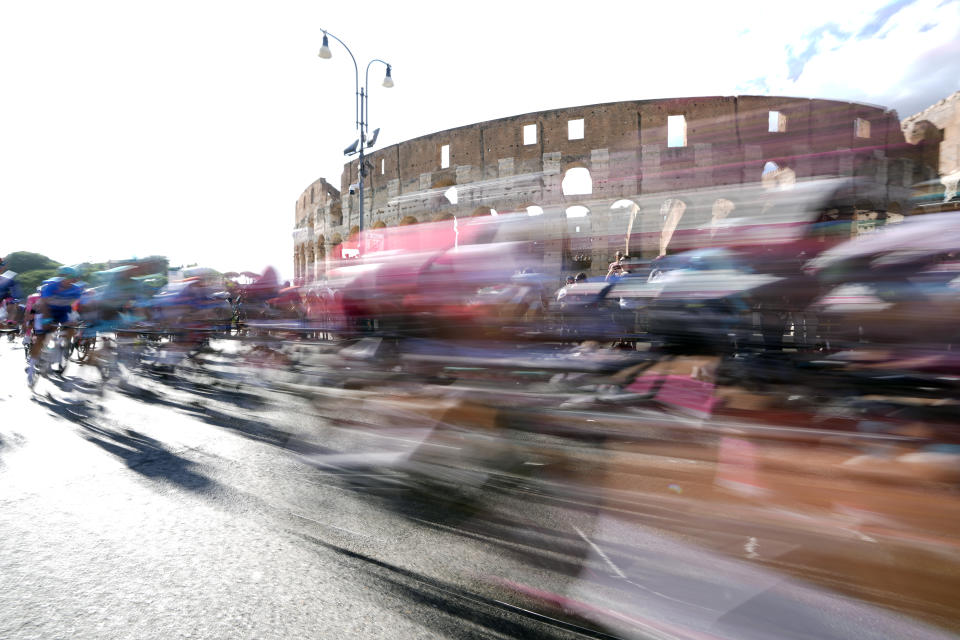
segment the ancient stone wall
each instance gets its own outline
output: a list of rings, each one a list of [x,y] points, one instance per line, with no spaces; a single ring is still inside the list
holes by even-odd
[[[552,240],[546,256],[567,268],[570,254],[597,254],[590,268],[596,271],[623,242],[627,225],[619,201],[645,202],[644,224],[654,225],[662,203],[674,198],[698,199],[697,193],[725,186],[759,184],[766,169],[799,180],[820,176],[858,176],[882,188],[869,188],[869,208],[907,211],[912,183],[928,178],[931,170],[902,135],[897,114],[880,107],[844,102],[781,97],[737,96],[632,101],[550,110],[477,123],[416,138],[370,153],[365,184],[364,228],[521,210],[531,207],[568,212],[544,231]],[[310,186],[298,200],[295,240],[298,279],[309,279],[322,271],[325,261],[340,256],[332,238],[346,239],[358,224],[359,198],[348,189],[358,178],[358,162],[345,163],[339,191],[327,189],[329,204],[318,205],[307,197],[323,179]],[[696,204],[702,212],[714,207],[712,201]]]
[[[902,124],[903,131],[908,141],[917,144],[935,133],[929,129],[935,129],[940,138],[938,160],[940,177],[945,190],[944,197],[948,200],[957,197],[960,180],[960,90],[921,112],[905,119]]]

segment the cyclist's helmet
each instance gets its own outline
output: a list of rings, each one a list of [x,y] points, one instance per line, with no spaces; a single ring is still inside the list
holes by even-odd
[[[80,275],[79,271],[74,267],[65,265],[58,268],[57,275],[64,278],[73,279],[78,279]]]

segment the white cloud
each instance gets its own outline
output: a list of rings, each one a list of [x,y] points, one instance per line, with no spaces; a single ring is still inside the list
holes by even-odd
[[[784,70],[769,74],[766,79],[770,92],[861,101],[897,108],[902,118],[960,88],[960,57],[957,46],[960,41],[960,14],[955,3],[937,8],[938,0],[921,0],[903,8],[893,15],[874,36],[865,38],[853,37],[837,45],[823,49],[809,60],[799,78],[793,81]],[[843,25],[853,33],[860,33],[858,19]]]

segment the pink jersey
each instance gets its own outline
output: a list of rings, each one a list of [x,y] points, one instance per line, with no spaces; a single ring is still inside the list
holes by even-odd
[[[24,309],[23,324],[24,334],[30,336],[34,327],[33,318],[31,315],[32,310],[35,304],[41,297],[38,291],[27,296]]]

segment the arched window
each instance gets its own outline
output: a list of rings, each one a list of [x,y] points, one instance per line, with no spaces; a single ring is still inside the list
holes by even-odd
[[[526,207],[527,214],[530,216],[537,216],[541,215],[545,212],[542,207],[538,205],[531,205]]]
[[[399,222],[399,226],[406,226],[418,224],[418,219],[413,216],[406,216]]]
[[[626,230],[623,242],[624,253],[629,254],[631,249],[630,242],[631,238],[639,211],[639,207],[634,201],[627,199],[622,199],[614,202],[610,207],[615,216],[621,217],[620,219],[626,218]],[[610,234],[608,242],[608,250],[612,251],[620,246],[621,242],[617,238],[616,234]]]
[[[563,195],[587,195],[592,194],[592,179],[588,169],[581,167],[575,167],[568,170],[565,174],[561,184]]]
[[[782,167],[773,161],[767,161],[764,166],[761,176],[761,181],[765,188],[769,190],[778,189],[788,189],[794,186],[796,182],[795,172],[788,167]]]
[[[735,205],[731,200],[724,198],[719,198],[714,201],[712,208],[711,227],[711,235],[715,234],[717,228],[723,226],[723,223],[735,209]]]
[[[374,229],[379,229],[384,228],[387,226],[382,220],[378,220],[373,223],[373,224],[371,228]]]
[[[313,244],[306,246],[306,264],[305,277],[308,281],[314,279],[315,269],[315,257]]]
[[[456,205],[458,202],[458,194],[457,190],[455,186],[452,186],[444,192],[444,197],[448,200],[450,204]]]
[[[567,219],[566,230],[564,237],[564,255],[565,267],[580,270],[588,269],[592,263],[593,254],[592,221],[589,208],[582,205],[573,205],[565,208],[565,215]]]
[[[662,205],[660,210],[663,221],[660,240],[659,253],[660,257],[666,255],[668,247],[672,238],[687,207],[686,203],[680,199],[672,198],[668,198]]]

